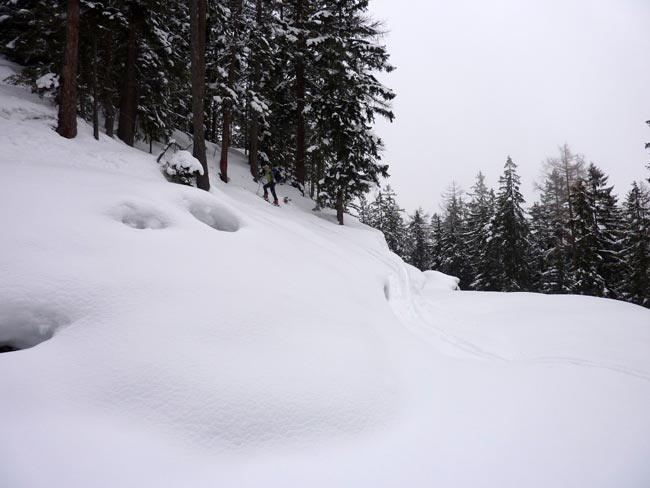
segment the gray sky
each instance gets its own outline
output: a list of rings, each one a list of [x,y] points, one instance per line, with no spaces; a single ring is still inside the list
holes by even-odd
[[[617,193],[622,198],[633,181],[650,176],[645,166],[650,158],[643,146],[650,138],[650,129],[643,121],[650,119],[650,0],[371,0],[372,17],[385,21],[388,34],[385,41],[397,70],[381,79],[397,93],[394,107],[396,122],[378,122],[377,131],[388,147],[383,159],[391,166],[389,183],[397,191],[399,204],[410,212],[420,205],[429,212],[438,210],[442,193],[454,179],[467,191],[479,170],[486,175],[488,184],[496,188],[508,153],[519,166],[526,203],[534,202],[533,182],[540,174],[542,160],[553,155],[564,142],[608,173]]]

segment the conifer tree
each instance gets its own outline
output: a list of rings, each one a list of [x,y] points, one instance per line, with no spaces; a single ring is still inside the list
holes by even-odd
[[[454,182],[443,196],[444,213],[442,217],[440,240],[440,271],[459,278],[461,289],[466,289],[471,282],[471,270],[468,261],[468,252],[466,244],[466,224],[465,219],[466,207],[462,197],[462,189]]]
[[[406,261],[419,269],[423,271],[430,269],[431,257],[431,247],[430,230],[428,224],[429,217],[425,214],[421,208],[418,208],[410,218],[407,225],[406,244]]]
[[[493,191],[487,188],[484,176],[480,171],[476,178],[476,183],[472,188],[471,199],[467,206],[466,237],[468,258],[470,265],[470,274],[472,278],[470,288],[481,290],[490,288],[490,278],[495,275],[495,264],[487,252],[491,229],[491,222],[494,216],[495,197]]]
[[[650,307],[650,190],[634,183],[626,199],[623,212],[624,232],[622,256],[625,267],[624,274],[625,278],[621,286],[621,294],[624,299],[643,306]]]
[[[540,258],[536,288],[539,292],[556,294],[569,293],[573,288],[570,271],[571,261],[571,234],[569,218],[568,203],[564,199],[564,180],[558,171],[553,171],[546,180],[541,193],[540,208],[533,217],[533,224],[536,230],[533,236],[536,248],[531,250]]]
[[[390,250],[404,259],[406,256],[405,250],[406,230],[404,220],[402,216],[403,210],[399,206],[396,199],[396,195],[389,184],[383,192],[379,192],[375,201],[372,206],[372,226],[383,233]]]
[[[574,291],[578,293],[606,297],[616,297],[616,289],[620,279],[621,262],[619,253],[620,229],[619,224],[621,217],[616,204],[616,198],[612,193],[612,187],[607,186],[608,177],[592,163],[589,167],[587,177],[574,186],[571,197],[575,211],[574,224],[575,239],[572,251],[573,263]]]
[[[442,253],[442,239],[443,233],[442,220],[438,213],[434,213],[431,218],[429,229],[430,227],[431,245],[431,252],[430,269],[441,270],[443,258]]]
[[[498,257],[500,267],[496,283],[501,291],[527,291],[530,285],[529,252],[529,226],[522,207],[524,199],[520,191],[520,179],[516,171],[517,166],[508,155],[503,176],[499,178],[500,187],[496,197],[496,205],[492,228],[492,234],[489,247],[494,255]]]

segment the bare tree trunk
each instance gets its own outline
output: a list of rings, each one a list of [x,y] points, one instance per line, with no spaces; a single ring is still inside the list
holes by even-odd
[[[304,194],[305,172],[306,146],[305,148],[305,118],[304,114],[305,104],[305,68],[304,64],[305,44],[303,29],[304,0],[297,0],[296,6],[297,26],[300,31],[298,46],[298,54],[295,67],[296,73],[296,151],[295,172],[296,178],[300,191]]]
[[[67,0],[66,35],[63,64],[61,74],[60,104],[59,105],[57,132],[63,137],[68,138],[74,138],[77,134],[77,79],[78,57],[79,31],[79,0]]]
[[[200,161],[203,168],[203,175],[199,175],[197,179],[197,186],[204,190],[209,191],[210,185],[206,154],[204,117],[205,111],[204,101],[205,95],[205,70],[206,28],[206,11],[207,7],[206,0],[190,0],[191,49],[192,102],[193,124],[193,156]]]
[[[98,90],[97,86],[98,82],[97,71],[97,36],[93,36],[93,55],[92,78],[92,85],[93,107],[93,134],[95,139],[99,141],[99,118],[98,113],[99,109],[98,105]],[[95,30],[97,30],[97,27],[95,23]]]
[[[102,85],[102,102],[105,119],[105,130],[108,137],[114,137],[115,109],[113,102],[113,42],[112,31],[107,29],[105,33],[104,44],[104,49],[106,58],[104,65]]]
[[[137,89],[137,73],[138,39],[142,26],[143,20],[143,14],[139,7],[131,3],[130,13],[129,28],[127,47],[127,52],[124,81],[121,94],[119,119],[117,133],[118,137],[128,145],[133,146],[135,142],[136,122],[138,102]]]
[[[340,225],[344,225],[344,199],[343,190],[339,189],[337,192],[336,206],[337,216],[337,220],[339,224]]]
[[[258,153],[259,149],[259,119],[260,115],[253,105],[251,108],[251,119],[250,138],[249,157],[250,171],[256,182],[259,175]],[[260,55],[256,52],[254,59],[253,90],[256,95],[259,92],[261,77]],[[262,23],[263,5],[262,0],[256,0],[256,21],[258,29],[260,28]]]
[[[228,181],[227,171],[228,163],[228,151],[230,144],[231,137],[232,107],[232,101],[230,97],[224,98],[223,110],[222,140],[220,162],[220,179],[227,183]],[[232,91],[234,87],[236,77],[237,51],[237,42],[239,35],[238,23],[242,10],[242,0],[233,0],[232,8],[233,14],[234,31],[233,35],[228,73],[228,88]]]

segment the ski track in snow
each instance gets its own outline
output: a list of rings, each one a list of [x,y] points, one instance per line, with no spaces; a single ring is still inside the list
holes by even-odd
[[[582,367],[603,369],[641,379],[650,382],[650,372],[632,368],[619,364],[591,360],[578,357],[566,356],[536,356],[528,358],[521,358],[509,357],[490,351],[449,331],[459,325],[460,321],[429,297],[424,296],[421,287],[419,289],[413,285],[408,275],[402,268],[391,280],[394,286],[398,283],[401,290],[400,298],[389,300],[395,314],[406,328],[412,331],[442,352],[446,353],[452,356],[459,356],[479,360],[495,361],[504,363],[577,366]],[[449,351],[449,346],[457,349],[457,352]],[[384,264],[388,264],[386,260],[382,260]],[[376,256],[380,258],[377,252]]]

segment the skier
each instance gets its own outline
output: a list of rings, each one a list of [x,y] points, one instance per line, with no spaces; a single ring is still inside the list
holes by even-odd
[[[268,191],[269,187],[274,198],[273,205],[279,205],[278,197],[275,191],[275,180],[273,172],[269,164],[265,164],[263,167],[263,171],[262,180],[264,184],[263,187],[264,193],[263,198],[268,201]]]

